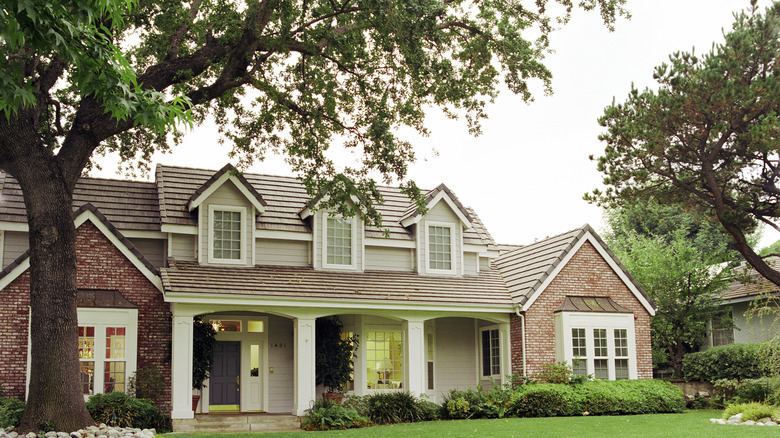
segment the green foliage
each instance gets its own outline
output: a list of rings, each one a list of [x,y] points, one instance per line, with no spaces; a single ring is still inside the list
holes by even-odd
[[[407,392],[386,392],[371,395],[367,397],[366,403],[368,407],[368,415],[370,420],[376,424],[390,424],[421,421],[425,419],[425,413],[419,401],[414,396]]]
[[[762,377],[754,379],[746,379],[742,380],[732,379],[721,379],[713,381],[713,393],[712,400],[713,406],[721,408],[730,404],[744,403],[749,402],[765,402],[775,405],[780,405],[780,377]]]
[[[606,131],[599,137],[606,145],[604,154],[598,158],[598,170],[603,173],[607,191],[595,190],[584,197],[590,201],[609,206],[630,204],[636,201],[657,200],[660,204],[677,205],[684,210],[697,210],[720,222],[735,244],[735,248],[765,276],[780,284],[780,273],[766,266],[752,250],[744,236],[753,232],[761,222],[772,222],[780,216],[779,172],[775,172],[780,145],[777,138],[780,131],[780,79],[777,52],[780,36],[776,29],[780,8],[780,3],[774,2],[762,15],[753,2],[749,11],[736,14],[732,29],[724,34],[724,40],[702,56],[689,52],[676,52],[669,57],[669,62],[656,67],[653,77],[659,86],[640,90],[633,87],[623,103],[612,102],[598,121]]]
[[[325,399],[316,401],[312,408],[306,410],[306,416],[302,419],[301,426],[304,430],[336,430],[363,427],[368,425],[368,418],[358,413],[355,408],[343,406],[331,400]]]
[[[676,386],[668,382],[657,380],[621,380],[617,381],[600,381],[586,382],[579,387],[584,409],[593,415],[613,415],[636,414],[667,413],[682,412],[685,408],[685,400],[682,391]]]
[[[764,363],[766,344],[754,343],[752,344],[733,344],[709,348],[704,351],[686,355],[683,361],[683,375],[687,381],[699,381],[714,382],[721,379],[752,379],[762,377],[766,372]]]
[[[316,383],[325,386],[328,392],[334,392],[341,391],[350,380],[353,372],[354,364],[353,355],[358,346],[357,335],[347,336],[343,329],[343,325],[337,316],[318,318],[316,322],[315,333],[315,375]]]
[[[723,413],[722,418],[727,419],[732,416],[741,413],[743,414],[742,419],[744,421],[752,420],[753,422],[763,418],[778,418],[778,407],[756,402],[752,402],[748,403],[740,403],[727,406]]]
[[[200,390],[204,387],[203,383],[208,377],[211,370],[214,357],[214,350],[216,343],[216,331],[209,323],[202,321],[201,317],[197,316],[193,318],[193,355],[192,374],[193,388]]]
[[[5,429],[16,427],[20,421],[25,409],[25,402],[21,400],[12,398],[0,398],[0,428]]]
[[[513,415],[522,417],[574,416],[582,414],[583,410],[579,389],[566,384],[540,383],[526,386],[511,397]]]
[[[780,255],[780,240],[779,240],[774,242],[774,243],[767,247],[763,248],[759,251],[759,255],[762,257],[766,257],[770,255]]]
[[[138,368],[129,379],[128,390],[128,394],[137,398],[149,399],[156,404],[164,392],[166,386],[158,366],[150,365],[143,365]]]
[[[565,362],[561,362],[543,363],[542,370],[533,375],[533,379],[543,382],[550,383],[556,383],[567,384],[572,383],[574,376],[572,367]],[[577,376],[576,382],[582,382],[581,376]]]
[[[161,411],[148,400],[134,398],[122,392],[114,392],[106,394],[97,394],[90,396],[86,404],[89,413],[96,422],[118,427],[151,428],[166,429],[167,420]]]
[[[612,209],[608,216],[613,231],[605,236],[611,248],[633,276],[654,301],[657,314],[651,318],[651,330],[654,361],[665,361],[673,367],[676,375],[681,375],[684,355],[699,350],[705,338],[710,320],[716,320],[726,328],[733,323],[728,315],[721,312],[717,296],[729,285],[729,270],[712,268],[733,257],[727,246],[727,240],[697,219],[697,216],[654,203],[635,207]],[[646,224],[636,209],[650,218]],[[681,224],[677,229],[666,221],[676,221]]]

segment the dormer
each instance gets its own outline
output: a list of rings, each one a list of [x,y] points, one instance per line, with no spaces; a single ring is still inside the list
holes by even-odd
[[[232,165],[228,164],[217,172],[194,192],[186,204],[189,212],[197,210],[198,224],[198,258],[200,264],[254,266],[254,248],[255,244],[254,233],[256,216],[265,212],[267,204],[256,190]]]
[[[316,208],[324,197],[316,197],[298,214],[302,219],[311,221],[313,236],[312,242],[313,248],[313,269],[328,270],[355,271],[364,271],[364,255],[365,227],[363,221],[357,216],[346,218],[336,212]],[[360,202],[357,198],[352,202]]]
[[[473,219],[466,208],[459,201],[449,188],[442,184],[427,194],[425,204],[428,211],[423,215],[415,205],[411,206],[400,219],[400,223],[407,228],[415,227],[417,254],[417,269],[420,274],[437,275],[464,275],[464,258],[463,231],[472,228]]]

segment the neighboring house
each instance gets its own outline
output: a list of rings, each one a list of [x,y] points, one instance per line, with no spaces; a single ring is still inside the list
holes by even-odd
[[[260,411],[301,414],[322,389],[315,386],[314,361],[315,318],[336,314],[359,341],[352,388],[355,395],[402,389],[436,399],[450,390],[502,383],[513,372],[530,376],[548,362],[581,358],[575,372],[605,379],[652,377],[649,320],[654,306],[589,225],[524,246],[497,246],[474,211],[465,207],[444,184],[426,193],[427,214],[422,215],[397,188],[381,187],[386,204],[378,207],[389,235],[354,218],[343,218],[318,209],[295,178],[236,173],[230,164],[219,171],[157,166],[154,183],[82,178],[74,193],[74,218],[77,229],[79,346],[84,394],[126,390],[129,377],[139,367],[158,366],[168,387],[163,398],[174,419],[192,418],[191,358],[194,316],[200,315],[218,330],[217,364],[235,364],[232,370],[211,375],[197,411]],[[0,378],[8,396],[23,397],[26,391],[28,363],[29,269],[26,219],[18,183],[0,173],[0,265],[0,350],[4,352]]]
[[[733,343],[746,343],[766,341],[780,335],[780,288],[750,268],[746,274],[740,274],[739,280],[732,283],[726,292],[719,297],[722,301],[723,311],[730,314],[734,323],[734,327],[724,327],[712,322],[705,343],[705,347],[725,345]],[[772,255],[764,260],[775,269],[780,269],[780,256]]]

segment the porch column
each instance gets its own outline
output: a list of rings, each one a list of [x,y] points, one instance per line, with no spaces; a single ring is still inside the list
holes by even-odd
[[[512,376],[512,365],[511,356],[512,340],[511,338],[510,323],[507,322],[503,323],[499,323],[500,361],[501,373],[499,384],[507,382],[507,376]]]
[[[426,385],[426,373],[427,367],[425,351],[424,334],[424,322],[417,320],[408,320],[404,322],[404,330],[406,337],[405,367],[407,372],[406,385],[406,389],[413,395],[419,396],[421,394],[425,393]]]
[[[172,367],[171,371],[172,383],[172,404],[171,419],[191,419],[195,417],[192,408],[192,368],[193,346],[193,318],[189,316],[178,316],[174,314],[172,328]]]
[[[294,414],[300,416],[304,415],[304,411],[309,408],[311,403],[316,397],[315,372],[315,318],[298,318],[294,320],[294,347],[295,351],[294,370]]]

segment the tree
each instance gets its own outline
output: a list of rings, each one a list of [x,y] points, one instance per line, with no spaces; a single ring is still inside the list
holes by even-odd
[[[773,242],[770,246],[761,249],[759,253],[760,257],[766,257],[772,255],[776,255],[780,254],[780,240]]]
[[[734,246],[759,273],[780,286],[780,273],[769,266],[755,253],[746,237],[762,222],[778,229],[777,221],[780,215],[780,119],[777,115],[780,108],[780,70],[778,66],[780,3],[774,3],[763,15],[759,13],[754,0],[749,11],[736,14],[732,30],[724,34],[724,41],[702,57],[684,52],[671,54],[669,64],[663,64],[655,69],[654,77],[660,86],[657,91],[632,89],[625,103],[609,105],[598,122],[607,129],[599,138],[606,143],[605,154],[598,158],[598,168],[605,176],[606,191],[595,190],[585,198],[606,206],[622,205],[652,198],[664,203],[698,209],[717,219],[734,241]]]
[[[673,367],[675,375],[681,376],[683,356],[688,353],[698,351],[705,338],[708,324],[712,319],[726,326],[733,323],[721,312],[717,297],[730,282],[729,270],[723,268],[723,262],[733,258],[733,251],[728,250],[727,242],[722,233],[713,234],[707,226],[699,226],[692,215],[676,211],[674,207],[651,205],[629,206],[609,211],[607,217],[612,231],[604,236],[611,248],[629,271],[655,302],[657,314],[651,318],[651,332],[654,362],[663,362]],[[646,211],[649,226],[639,226],[640,231],[631,226],[642,223],[634,220],[636,211]],[[647,231],[660,223],[671,223],[670,219],[678,221],[679,227],[672,228],[655,227],[656,232]]]
[[[407,165],[414,157],[411,145],[395,136],[395,129],[405,124],[425,134],[424,111],[429,106],[441,107],[450,116],[465,115],[470,132],[478,134],[486,105],[497,95],[500,83],[530,102],[529,80],[540,80],[549,91],[551,74],[541,61],[557,19],[546,8],[556,2],[563,7],[562,22],[569,19],[573,6],[571,0],[538,0],[527,7],[519,3],[421,0],[247,0],[243,1],[179,0],[5,0],[0,5],[0,168],[12,175],[21,185],[28,218],[30,242],[31,364],[28,403],[20,429],[35,432],[42,421],[52,421],[58,430],[75,430],[90,423],[78,383],[76,300],[75,231],[71,215],[73,188],[94,154],[117,150],[123,159],[146,164],[154,150],[166,150],[180,139],[184,125],[198,125],[212,114],[242,164],[275,151],[286,155],[311,195],[329,193],[320,205],[379,224],[382,220],[372,205],[382,201],[373,174],[390,183],[395,179],[420,206],[425,206],[418,188],[406,178]],[[341,139],[363,159],[359,166],[338,169],[327,152],[331,143]],[[599,9],[607,27],[622,13],[625,0],[582,0],[584,9]],[[365,202],[346,202],[356,196]]]

